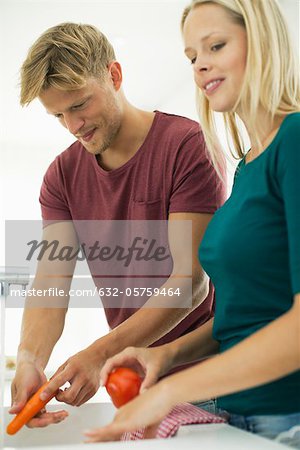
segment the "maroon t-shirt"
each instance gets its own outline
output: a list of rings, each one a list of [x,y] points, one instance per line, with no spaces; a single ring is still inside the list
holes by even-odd
[[[198,123],[183,117],[156,111],[153,123],[144,142],[132,158],[122,166],[114,170],[107,171],[100,167],[94,155],[85,150],[81,143],[77,141],[55,159],[46,172],[41,189],[40,199],[43,220],[167,220],[169,214],[177,212],[213,213],[225,202],[225,186],[220,180],[208,158],[204,139]],[[171,341],[203,324],[213,315],[214,303],[213,287],[211,285],[209,293],[205,301],[193,311],[169,333],[158,341],[155,345]],[[110,328],[114,328],[135,312],[136,308],[104,308]]]

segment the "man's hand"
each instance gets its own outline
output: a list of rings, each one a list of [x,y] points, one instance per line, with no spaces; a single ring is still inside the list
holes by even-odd
[[[30,397],[38,390],[40,386],[46,382],[46,377],[42,370],[37,368],[36,365],[31,362],[23,362],[18,365],[15,377],[12,383],[11,389],[12,405],[9,411],[10,414],[18,414],[23,408]],[[65,419],[69,414],[64,410],[52,412],[48,412],[44,409],[26,424],[29,428],[44,427],[50,424],[58,423]]]
[[[55,392],[67,382],[71,385],[56,395],[56,400],[75,406],[80,406],[92,397],[97,391],[100,385],[100,371],[105,361],[100,359],[93,348],[87,348],[71,357],[63,364],[61,365],[53,376],[47,388],[41,395],[41,399],[46,398]]]

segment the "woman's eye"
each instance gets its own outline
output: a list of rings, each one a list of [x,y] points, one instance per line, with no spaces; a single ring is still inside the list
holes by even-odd
[[[225,43],[219,43],[221,44],[216,44],[211,47],[211,51],[215,52],[219,50],[225,46]]]

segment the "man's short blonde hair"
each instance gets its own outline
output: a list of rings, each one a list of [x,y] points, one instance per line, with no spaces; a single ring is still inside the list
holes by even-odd
[[[85,85],[87,78],[92,77],[101,79],[106,72],[109,64],[116,59],[114,49],[104,34],[92,25],[71,23],[62,23],[47,30],[38,38],[29,50],[28,54],[21,68],[21,89],[20,102],[22,106],[27,105],[49,87],[54,87],[58,89],[66,90],[79,89]]]

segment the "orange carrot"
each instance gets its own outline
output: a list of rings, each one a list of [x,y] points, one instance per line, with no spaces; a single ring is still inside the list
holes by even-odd
[[[12,435],[19,431],[23,426],[43,408],[56,394],[58,392],[53,393],[49,398],[45,400],[41,400],[39,396],[40,396],[41,392],[46,388],[50,381],[48,381],[38,389],[38,390],[27,402],[23,408],[14,418],[8,425],[6,430],[7,434]]]

